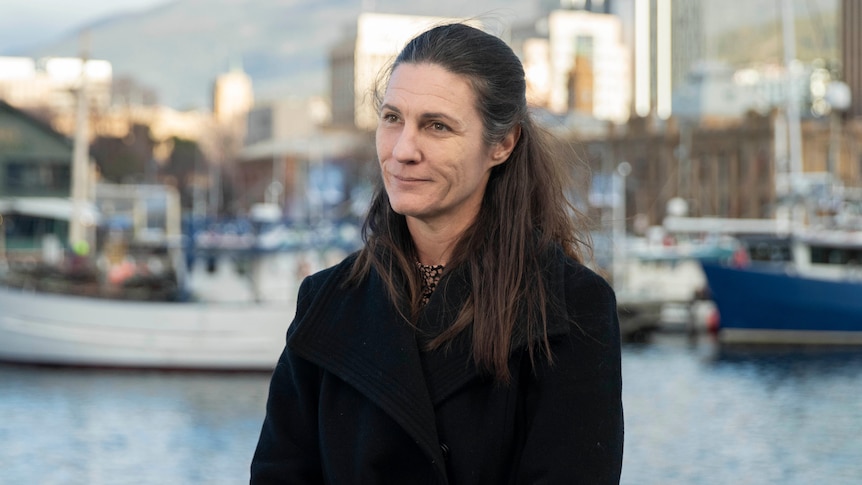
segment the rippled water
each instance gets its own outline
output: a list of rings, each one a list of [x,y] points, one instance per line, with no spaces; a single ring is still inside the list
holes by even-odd
[[[628,485],[671,484],[862,484],[862,349],[826,349],[804,351],[720,350],[705,342],[693,344],[680,337],[663,337],[647,344],[625,347],[623,357],[626,444],[623,483]],[[263,415],[269,375],[263,373],[229,374],[142,372],[40,368],[0,364],[0,484],[247,484],[249,463]]]
[[[624,397],[627,439],[624,462],[623,484],[783,484],[862,484],[862,349],[718,349],[711,345],[689,345],[678,339],[666,339],[653,344],[627,348],[624,354]]]
[[[268,374],[197,374],[84,370],[65,370],[0,366],[0,484],[234,484],[248,482],[248,468],[263,414]]]

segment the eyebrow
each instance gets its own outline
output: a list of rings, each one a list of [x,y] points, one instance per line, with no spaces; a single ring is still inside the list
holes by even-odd
[[[448,122],[450,124],[454,125],[461,126],[461,123],[456,119],[451,116],[444,113],[436,112],[430,112],[428,113],[423,113],[420,118],[424,120],[431,119],[441,119]]]
[[[464,125],[460,121],[448,114],[441,112],[428,112],[422,114],[420,117],[421,120],[440,119],[458,127]],[[389,110],[400,115],[402,114],[401,110],[394,106],[389,104],[382,104],[379,111]]]

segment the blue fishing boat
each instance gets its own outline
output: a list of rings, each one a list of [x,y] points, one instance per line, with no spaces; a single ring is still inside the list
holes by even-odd
[[[745,255],[723,262],[701,261],[709,290],[718,310],[718,335],[722,342],[735,343],[808,344],[862,344],[862,241],[859,232],[822,231],[813,236],[789,238],[780,242],[779,248],[790,248],[790,252],[770,250],[770,254],[788,254],[789,260],[750,260],[751,249]]]

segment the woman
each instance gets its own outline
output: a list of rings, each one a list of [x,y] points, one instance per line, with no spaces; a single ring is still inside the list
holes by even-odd
[[[604,280],[581,264],[582,243],[564,192],[565,167],[552,154],[527,111],[523,66],[509,47],[498,38],[462,23],[435,27],[412,40],[396,58],[380,103],[376,141],[382,179],[365,222],[365,247],[336,266],[306,278],[299,291],[297,312],[272,380],[266,416],[251,468],[251,483],[330,484],[603,484],[619,482],[623,442],[619,333],[614,293]]]

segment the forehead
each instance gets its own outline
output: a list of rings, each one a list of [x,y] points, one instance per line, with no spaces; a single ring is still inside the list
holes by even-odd
[[[398,107],[402,104],[429,104],[461,110],[470,110],[475,111],[475,93],[468,77],[450,72],[438,64],[426,63],[402,63],[395,68],[390,77],[384,96],[383,103]]]

